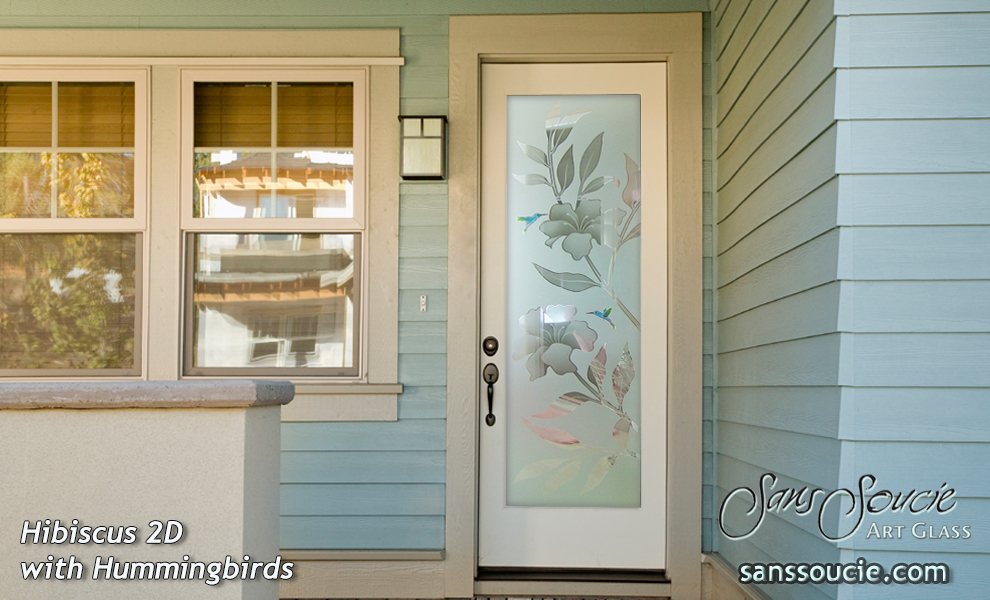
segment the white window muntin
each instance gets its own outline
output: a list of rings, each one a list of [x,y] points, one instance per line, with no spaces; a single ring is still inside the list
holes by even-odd
[[[149,103],[148,85],[149,69],[102,68],[98,69],[73,68],[43,69],[25,68],[0,68],[0,81],[12,82],[66,83],[89,82],[133,82],[135,87],[135,127],[133,148],[99,148],[91,147],[79,148],[58,146],[57,105],[53,104],[53,120],[52,145],[43,147],[0,147],[0,153],[50,152],[55,153],[100,152],[116,153],[132,151],[134,155],[134,216],[118,218],[74,218],[70,217],[44,218],[21,217],[8,219],[0,219],[0,233],[27,232],[144,232],[146,228],[148,189],[148,125]]]
[[[306,68],[255,69],[232,67],[221,69],[183,68],[181,74],[181,132],[182,160],[181,185],[181,226],[184,231],[228,231],[277,232],[291,231],[358,232],[365,230],[367,208],[367,129],[368,99],[367,90],[368,68],[336,68],[332,69]],[[194,132],[194,90],[196,82],[244,82],[248,81],[276,84],[280,82],[350,82],[354,84],[353,147],[354,162],[353,171],[354,201],[352,218],[253,218],[249,219],[217,218],[193,218],[193,196]],[[255,148],[237,148],[242,151],[275,152],[281,151],[308,150],[313,148],[285,148],[272,146]]]

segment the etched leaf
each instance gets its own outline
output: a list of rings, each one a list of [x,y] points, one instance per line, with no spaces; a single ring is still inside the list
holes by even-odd
[[[540,476],[564,463],[567,459],[547,459],[532,463],[523,468],[512,481],[515,483]]]
[[[541,413],[532,415],[535,418],[557,418],[568,414],[579,406],[586,402],[596,402],[594,399],[582,393],[574,391],[566,393],[555,400],[549,408]]]
[[[588,367],[588,377],[592,384],[600,391],[603,383],[606,371],[607,356],[605,344],[603,345],[596,356]]]
[[[573,181],[575,168],[574,169],[573,146],[569,146],[557,166],[557,179],[560,185],[560,193],[568,188]]]
[[[594,179],[589,182],[581,189],[580,193],[582,196],[596,191],[600,189],[604,186],[606,181],[606,177],[602,176]]]
[[[622,200],[632,209],[641,199],[641,173],[640,168],[632,158],[625,154],[625,159],[627,175],[627,183],[622,193]]]
[[[629,419],[621,418],[615,425],[612,432],[614,440],[622,447],[626,448],[629,440],[631,423]]]
[[[627,343],[624,348],[619,362],[613,371],[612,378],[613,391],[616,397],[618,407],[621,409],[624,398],[631,386],[636,374],[635,366]]]
[[[616,462],[617,455],[610,455],[602,458],[594,464],[591,470],[588,478],[581,492],[583,494],[591,490],[600,485]]]
[[[581,447],[581,442],[567,432],[560,429],[542,427],[534,424],[523,418],[525,425],[543,439],[560,447],[570,449]]]
[[[549,270],[537,264],[533,263],[540,274],[550,283],[567,291],[578,292],[586,290],[592,287],[599,287],[599,284],[582,274],[576,273],[557,273]]]
[[[602,150],[604,131],[592,140],[581,157],[579,176],[582,183],[588,179],[597,167],[600,160]]]
[[[544,495],[551,494],[563,485],[574,479],[580,471],[581,459],[576,459],[566,464],[551,475],[546,484],[544,490]]]
[[[522,142],[517,142],[522,151],[530,158],[536,162],[544,166],[549,166],[549,164],[546,153],[539,149],[533,146],[525,144]]]
[[[517,180],[526,185],[550,185],[549,181],[544,176],[536,174],[518,175],[513,173],[513,177]]]
[[[552,133],[553,137],[552,142],[552,147],[554,151],[562,144],[567,140],[573,129],[573,127],[563,127],[565,128],[555,129]]]

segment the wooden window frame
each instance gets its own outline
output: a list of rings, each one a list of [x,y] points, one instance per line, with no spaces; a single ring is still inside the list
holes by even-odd
[[[263,377],[269,379],[289,379],[304,386],[308,383],[326,384],[330,382],[359,383],[367,381],[368,294],[363,292],[369,277],[366,257],[370,240],[367,230],[368,114],[368,67],[333,68],[297,67],[269,69],[232,66],[228,68],[184,67],[180,69],[181,85],[181,178],[180,223],[186,249],[183,258],[184,272],[183,309],[182,378]],[[193,256],[192,242],[196,233],[282,233],[356,234],[361,242],[355,249],[356,281],[354,298],[357,339],[353,367],[337,368],[194,367],[192,363],[193,343],[192,316]],[[353,210],[351,218],[212,218],[193,217],[194,120],[195,84],[202,83],[252,82],[273,84],[272,131],[276,129],[277,105],[274,101],[278,82],[304,82],[353,83],[354,114],[353,119]],[[253,150],[278,152],[273,134],[272,146]]]
[[[5,153],[10,149],[19,152],[73,153],[80,150],[113,152],[132,151],[134,155],[134,213],[132,217],[110,218],[43,217],[19,217],[0,220],[0,234],[94,234],[109,233],[132,234],[137,237],[135,251],[134,366],[130,368],[106,369],[0,369],[0,380],[9,381],[63,380],[69,378],[82,381],[125,380],[142,379],[146,369],[147,346],[145,301],[148,289],[148,210],[149,190],[150,68],[137,66],[110,66],[45,67],[9,66],[0,64],[0,81],[25,83],[134,82],[135,100],[135,119],[134,146],[126,148],[70,147],[58,144],[58,125],[57,84],[54,88],[52,110],[52,144],[48,146],[0,148]]]

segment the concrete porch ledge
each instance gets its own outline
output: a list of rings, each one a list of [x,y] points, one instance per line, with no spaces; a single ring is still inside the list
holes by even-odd
[[[294,384],[284,381],[231,380],[185,380],[180,381],[96,382],[37,382],[0,384],[0,410],[49,409],[177,408],[241,408],[289,404],[294,395]]]
[[[287,382],[239,380],[200,380],[196,381],[0,383],[0,455],[5,461],[0,473],[0,598],[44,598],[48,600],[104,600],[130,598],[201,600],[277,600],[279,580],[260,574],[209,583],[209,575],[179,576],[168,570],[191,562],[223,568],[226,561],[271,565],[279,563],[280,410],[294,395],[294,386]],[[20,544],[27,527],[55,526],[56,520],[63,529],[69,527],[114,528],[123,542],[79,542],[33,537]],[[25,578],[22,563],[44,564],[50,557],[76,561],[78,570],[65,573],[72,581],[29,577]],[[183,534],[170,542],[152,539],[157,523],[180,522]],[[112,558],[123,570],[113,576],[98,568]],[[153,567],[154,577],[136,570]],[[132,533],[129,539],[120,532],[128,528]]]

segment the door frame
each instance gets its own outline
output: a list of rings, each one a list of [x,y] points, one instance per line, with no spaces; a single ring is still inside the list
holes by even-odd
[[[450,132],[448,202],[448,324],[447,347],[447,404],[445,597],[528,595],[579,596],[668,596],[678,598],[700,598],[702,511],[702,276],[702,13],[635,14],[507,16],[451,16],[449,23],[449,112]],[[667,62],[668,227],[667,522],[667,583],[608,583],[525,581],[476,581],[478,500],[480,285],[480,64],[486,62],[628,62],[633,61]]]

